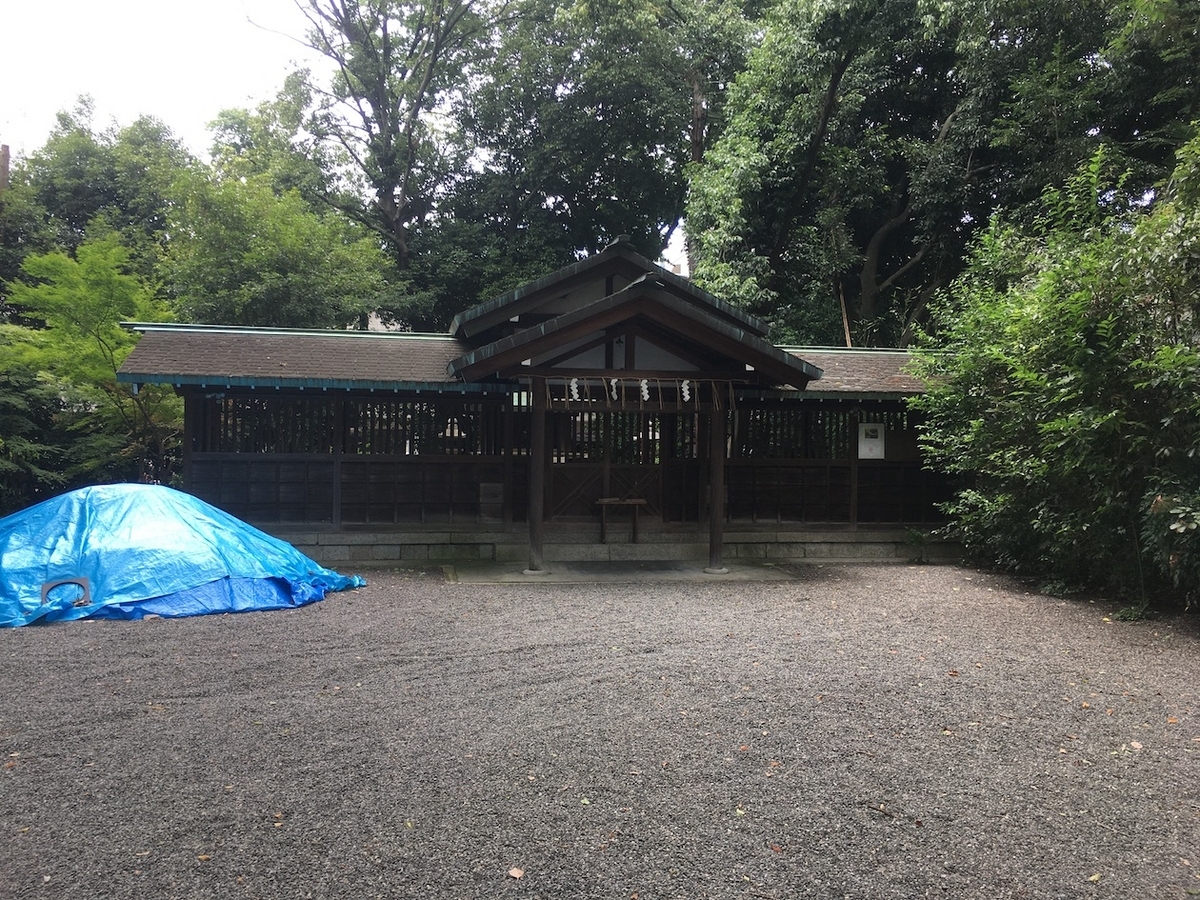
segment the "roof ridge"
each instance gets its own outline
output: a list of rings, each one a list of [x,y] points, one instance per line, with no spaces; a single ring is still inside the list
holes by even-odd
[[[142,332],[155,331],[166,331],[184,333],[262,335],[276,335],[294,337],[300,336],[386,340],[397,339],[415,339],[459,342],[454,336],[446,333],[431,332],[367,331],[345,329],[309,329],[257,326],[213,325],[190,323],[161,323],[121,322],[120,326],[125,329]]]

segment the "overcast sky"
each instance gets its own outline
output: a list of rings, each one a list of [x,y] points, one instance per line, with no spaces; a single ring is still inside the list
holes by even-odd
[[[14,156],[28,154],[44,145],[59,110],[73,109],[80,94],[90,94],[96,103],[95,129],[100,132],[114,122],[125,126],[142,114],[158,117],[197,154],[206,155],[209,143],[206,126],[222,109],[252,106],[275,95],[292,65],[313,62],[313,54],[293,40],[303,35],[306,23],[292,0],[26,0],[0,4],[0,143],[9,145]]]

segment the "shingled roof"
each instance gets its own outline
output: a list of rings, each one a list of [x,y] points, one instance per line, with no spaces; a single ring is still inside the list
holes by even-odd
[[[473,390],[448,374],[448,363],[470,349],[453,337],[440,335],[342,331],[312,331],[156,324],[135,324],[128,326],[143,333],[138,344],[119,369],[118,380],[128,383],[167,383],[177,385],[193,385],[396,390],[429,387]]]
[[[120,368],[117,379],[126,383],[316,389],[481,391],[498,389],[496,384],[467,385],[449,372],[449,365],[471,351],[470,345],[449,335],[339,331],[314,331],[165,324],[134,324],[127,326],[143,333],[139,342]],[[922,382],[904,370],[912,357],[905,351],[894,350],[781,347],[786,352],[821,371],[821,377],[796,394],[817,398],[894,397],[923,392]]]
[[[876,349],[850,349],[782,347],[786,351],[801,358],[822,370],[821,378],[809,384],[806,395],[838,397],[860,397],[910,395],[922,393],[925,385],[906,370],[912,358],[906,350]]]

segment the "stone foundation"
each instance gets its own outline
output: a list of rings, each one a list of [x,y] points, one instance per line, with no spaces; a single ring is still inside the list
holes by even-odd
[[[517,562],[528,560],[528,535],[524,527],[511,530],[449,527],[391,531],[356,532],[267,529],[324,565],[334,568],[432,565],[470,560]],[[829,562],[858,561],[913,561],[922,555],[931,560],[957,559],[961,552],[956,544],[934,540],[920,546],[908,529],[775,530],[728,527],[724,535],[724,554],[726,559]],[[631,543],[629,526],[610,526],[608,543],[599,543],[598,526],[556,525],[547,528],[544,555],[545,561],[708,561],[708,535],[704,529],[640,529],[638,544]]]

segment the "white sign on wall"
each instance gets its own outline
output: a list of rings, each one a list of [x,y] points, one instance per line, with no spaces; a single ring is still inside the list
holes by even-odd
[[[859,423],[858,455],[859,459],[884,459],[885,454],[884,423]]]

